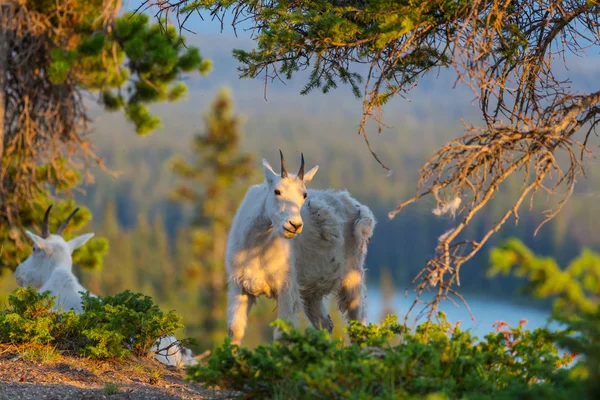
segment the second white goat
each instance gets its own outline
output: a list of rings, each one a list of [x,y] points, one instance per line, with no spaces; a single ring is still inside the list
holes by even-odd
[[[85,244],[95,234],[91,233],[82,235],[68,241],[65,241],[62,235],[68,223],[78,210],[74,210],[60,226],[54,235],[49,233],[48,218],[52,205],[45,212],[41,237],[26,230],[27,235],[34,242],[32,254],[18,266],[15,272],[15,278],[19,287],[33,286],[40,294],[48,290],[56,300],[54,310],[73,310],[77,313],[83,313],[82,293],[90,292],[82,286],[72,271],[72,252]],[[177,367],[197,364],[188,348],[177,346],[175,337],[170,336],[159,339],[156,345],[151,348],[155,358],[163,364]]]

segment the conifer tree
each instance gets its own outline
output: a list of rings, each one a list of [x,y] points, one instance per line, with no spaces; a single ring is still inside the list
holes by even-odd
[[[101,273],[100,271],[102,284],[100,294],[103,295],[113,295],[128,289],[133,291],[137,291],[138,280],[136,275],[134,257],[134,245],[131,232],[124,231],[120,226],[117,216],[116,206],[114,202],[109,202],[105,207],[102,213],[102,219],[99,225],[98,233],[107,239],[111,245],[110,251],[106,257]]]
[[[210,66],[195,47],[186,47],[174,28],[163,31],[158,24],[151,25],[147,16],[118,15],[122,0],[76,0],[54,1],[24,0],[3,2],[0,6],[0,168],[0,245],[3,249],[0,259],[0,267],[14,268],[29,252],[30,245],[23,233],[23,227],[39,226],[46,208],[51,203],[56,203],[79,184],[90,163],[104,164],[94,152],[84,134],[89,132],[89,117],[83,95],[94,94],[100,106],[109,111],[122,111],[141,136],[159,127],[160,120],[149,112],[148,104],[181,99],[187,88],[179,79],[182,73],[207,72]],[[74,255],[74,261],[91,268],[99,267],[107,247],[106,241],[96,238]],[[50,223],[53,230],[76,205],[72,202],[62,201],[53,208]],[[69,226],[67,237],[91,219],[90,210],[83,209]]]
[[[171,249],[169,239],[166,232],[164,220],[160,215],[156,215],[153,222],[152,231],[152,250],[150,253],[154,256],[150,271],[149,278],[152,280],[158,302],[169,302],[171,298],[177,295],[174,290],[175,285],[176,273],[171,255]]]
[[[194,153],[193,160],[189,162],[181,158],[175,159],[172,165],[173,171],[181,178],[182,182],[174,193],[174,199],[194,204],[196,210],[191,232],[192,250],[192,260],[189,266],[188,276],[196,276],[192,284],[197,285],[202,309],[207,310],[203,318],[203,326],[209,339],[207,346],[220,340],[225,336],[225,316],[226,298],[225,293],[226,277],[224,265],[227,237],[234,213],[255,170],[254,160],[252,156],[241,151],[240,117],[234,114],[233,104],[229,92],[223,89],[217,96],[205,118],[206,130],[194,138],[192,148]]]

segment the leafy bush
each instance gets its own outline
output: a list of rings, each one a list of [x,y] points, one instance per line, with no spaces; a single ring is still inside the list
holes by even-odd
[[[204,384],[243,391],[252,397],[289,398],[342,398],[365,399],[375,398],[528,399],[569,399],[600,398],[600,284],[600,256],[586,251],[565,270],[560,269],[553,260],[537,257],[517,241],[510,241],[492,252],[492,273],[508,273],[517,265],[516,275],[530,278],[526,290],[534,296],[553,300],[553,319],[561,323],[561,330],[554,332],[544,328],[527,330],[524,320],[515,328],[501,321],[495,324],[496,332],[486,335],[482,340],[447,322],[443,313],[438,314],[438,323],[426,322],[410,333],[391,315],[379,325],[352,323],[347,329],[350,345],[334,339],[327,333],[309,328],[303,333],[280,320],[273,323],[283,330],[282,340],[251,350],[233,345],[227,339],[206,364],[188,368],[188,379]]]
[[[489,271],[490,275],[502,274],[526,277],[528,281],[524,288],[525,292],[538,299],[552,298],[552,320],[557,321],[568,328],[555,335],[556,341],[560,347],[580,356],[578,363],[571,372],[585,380],[589,398],[600,398],[600,301],[600,254],[586,249],[565,268],[560,268],[554,259],[536,255],[517,239],[510,239],[491,252],[492,266]]]
[[[129,355],[144,356],[148,355],[150,348],[160,337],[171,334],[182,327],[179,316],[172,311],[164,315],[149,297],[127,291],[114,296],[100,297],[83,296],[84,312],[76,315],[73,311],[65,312],[51,311],[55,301],[48,292],[39,295],[32,287],[16,289],[9,297],[9,307],[0,314],[0,343],[51,345],[60,350],[68,350],[94,358],[121,358]]]
[[[328,333],[309,328],[303,333],[280,320],[273,323],[284,331],[281,341],[259,347],[254,351],[234,345],[227,339],[224,345],[217,349],[207,365],[193,367],[188,370],[188,379],[207,385],[242,390],[253,396],[279,397],[277,393],[294,398],[394,398],[437,394],[450,398],[521,398],[525,393],[532,398],[581,396],[583,389],[564,367],[571,363],[573,357],[567,353],[561,356],[554,342],[554,335],[545,329],[526,330],[522,324],[514,329],[499,323],[496,333],[489,334],[480,342],[470,334],[450,325],[440,312],[440,324],[421,324],[414,333],[405,332],[392,315],[379,325],[371,324],[366,327],[354,322],[347,330],[352,343],[346,347],[341,340],[333,340]],[[388,340],[401,333],[402,339],[399,345],[390,345]]]
[[[4,343],[15,343],[50,344],[54,339],[54,328],[56,327],[57,315],[50,310],[56,302],[48,294],[40,295],[33,289],[26,289],[20,288],[11,293],[8,299],[9,309],[0,315],[0,341]]]

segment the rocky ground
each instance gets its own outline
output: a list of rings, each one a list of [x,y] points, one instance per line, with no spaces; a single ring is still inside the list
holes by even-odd
[[[28,348],[0,345],[0,400],[27,400],[114,399],[148,400],[193,399],[232,399],[232,393],[223,391],[206,389],[183,380],[184,371],[164,366],[153,359],[134,359],[113,362],[93,360],[61,354],[55,351],[36,348]]]

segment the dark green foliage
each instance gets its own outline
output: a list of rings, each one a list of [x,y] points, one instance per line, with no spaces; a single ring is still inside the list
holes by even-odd
[[[79,85],[90,91],[103,91],[100,99],[109,111],[124,109],[127,117],[135,125],[137,134],[146,134],[156,129],[160,124],[160,118],[151,115],[145,104],[166,101],[176,101],[182,98],[185,93],[185,85],[177,79],[182,72],[189,73],[196,71],[207,74],[211,67],[210,61],[202,59],[198,49],[193,47],[186,48],[183,38],[178,36],[174,28],[168,29],[165,35],[158,24],[151,25],[147,16],[126,14],[115,20],[114,30],[106,31],[96,24],[82,24],[77,27],[80,44],[72,49],[55,49],[52,53],[52,61],[49,67],[49,78],[55,84],[59,84],[70,78],[77,80]]]
[[[16,343],[49,344],[54,339],[53,334],[56,321],[56,314],[50,310],[55,303],[54,299],[47,295],[39,295],[33,288],[28,289],[18,289],[9,296],[9,309],[0,315],[0,340],[5,343]]]
[[[116,332],[121,338],[120,345],[125,338],[131,341],[131,350],[134,355],[140,356],[147,355],[150,349],[160,337],[168,335],[184,327],[179,323],[181,317],[171,311],[164,315],[157,306],[153,304],[152,299],[139,293],[135,294],[129,291],[125,291],[114,296],[107,296],[103,298],[84,296],[84,311],[82,318],[91,331],[97,331],[109,333]]]
[[[450,56],[443,47],[436,42],[435,38],[444,37],[447,30],[467,15],[469,2],[452,0],[413,1],[409,0],[391,1],[387,0],[345,1],[316,0],[259,2],[255,0],[197,1],[190,0],[182,3],[180,10],[185,14],[195,11],[208,11],[213,15],[235,15],[233,25],[250,20],[255,29],[256,47],[250,51],[234,50],[233,55],[241,64],[241,77],[257,77],[268,71],[276,70],[279,76],[289,79],[300,70],[311,69],[308,81],[301,93],[305,94],[315,89],[320,89],[325,93],[337,87],[339,83],[348,84],[357,98],[363,95],[363,75],[354,69],[360,64],[380,64],[371,71],[371,79],[388,80],[372,97],[373,105],[381,105],[400,92],[405,90],[434,67],[450,65]],[[403,51],[398,50],[416,37],[416,43]]]
[[[162,313],[149,297],[127,291],[111,297],[100,298],[87,295],[83,296],[84,312],[78,315],[73,312],[55,312],[51,310],[55,300],[47,293],[39,294],[32,287],[16,289],[9,297],[9,308],[0,314],[0,343],[51,345],[60,350],[67,350],[94,358],[122,358],[132,354],[138,356],[147,356],[152,345],[160,338],[182,328],[180,317],[172,311],[166,314]]]
[[[189,368],[189,379],[211,386],[215,385],[244,391],[253,396],[277,397],[278,392],[294,393],[293,398],[352,398],[357,399],[380,398],[404,398],[438,393],[446,398],[468,398],[472,399],[499,398],[503,399],[545,396],[553,398],[581,398],[582,386],[570,377],[570,370],[560,368],[570,363],[571,355],[560,356],[552,335],[545,329],[527,330],[521,326],[489,334],[481,342],[470,334],[448,324],[441,314],[442,323],[429,325],[429,333],[425,336],[425,325],[418,327],[415,333],[403,333],[400,344],[392,345],[388,340],[404,331],[393,317],[389,317],[379,325],[362,326],[355,324],[347,328],[352,344],[346,346],[340,340],[334,340],[325,332],[309,328],[303,333],[280,321],[275,322],[284,330],[282,341],[260,347],[253,351],[233,345],[227,339],[223,346],[217,349],[207,365]]]
[[[347,328],[350,344],[345,346],[342,340],[333,340],[328,333],[309,328],[303,333],[279,320],[274,323],[283,330],[283,340],[251,350],[232,345],[228,339],[207,363],[188,369],[188,379],[211,386],[217,385],[246,392],[250,395],[277,398],[423,398],[433,394],[450,399],[596,399],[600,394],[600,314],[597,300],[600,290],[594,283],[598,267],[597,256],[587,251],[563,273],[552,260],[538,258],[518,242],[511,241],[491,253],[496,265],[492,270],[504,269],[509,272],[511,266],[518,264],[520,274],[529,277],[531,293],[555,298],[554,318],[564,325],[558,332],[543,328],[528,331],[523,320],[514,328],[499,320],[495,325],[496,332],[488,334],[481,340],[447,321],[443,313],[438,313],[438,323],[426,322],[410,333],[391,316],[378,325],[363,326],[355,322]],[[585,285],[584,299],[568,295],[566,288],[577,291],[580,279]]]

